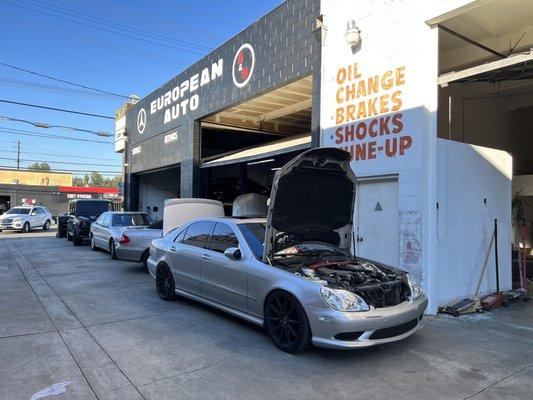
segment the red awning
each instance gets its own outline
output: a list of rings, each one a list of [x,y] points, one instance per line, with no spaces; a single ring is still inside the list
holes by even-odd
[[[95,187],[90,187],[68,186],[59,186],[59,192],[64,193],[73,193],[108,194],[119,194],[119,188]]]

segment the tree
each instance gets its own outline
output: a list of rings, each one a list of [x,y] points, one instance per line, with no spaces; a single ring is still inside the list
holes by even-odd
[[[106,186],[104,185],[105,181],[105,178],[99,172],[93,171],[90,176],[90,185],[92,186],[99,187]]]
[[[47,171],[50,171],[51,169],[50,165],[46,162],[37,162],[32,164],[31,163],[28,167],[28,170]]]
[[[99,172],[93,171],[90,176],[86,174],[81,177],[73,177],[73,186],[79,186],[86,187],[84,186],[105,187],[118,187],[118,183],[122,181],[122,175],[117,175],[113,177],[107,178],[103,177]]]

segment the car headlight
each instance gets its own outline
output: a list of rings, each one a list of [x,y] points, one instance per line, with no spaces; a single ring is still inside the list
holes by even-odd
[[[338,311],[346,312],[347,311],[352,312],[369,311],[369,306],[363,299],[357,295],[351,292],[345,290],[339,289],[334,289],[326,287],[321,287],[320,292],[322,299],[332,308]]]
[[[411,294],[410,299],[411,301],[416,299],[422,295],[422,288],[420,283],[409,274],[407,274],[407,281],[410,288]]]

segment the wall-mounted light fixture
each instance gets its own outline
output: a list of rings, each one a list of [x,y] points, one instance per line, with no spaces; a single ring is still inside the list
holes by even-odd
[[[360,35],[360,31],[356,24],[355,20],[349,20],[347,23],[347,29],[345,35],[346,40],[348,45],[349,45],[353,48],[359,45],[361,39]]]

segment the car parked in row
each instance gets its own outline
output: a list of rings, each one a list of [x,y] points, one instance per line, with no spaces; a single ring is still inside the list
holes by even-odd
[[[276,346],[286,352],[300,351],[311,344],[328,348],[350,349],[397,341],[409,336],[422,327],[427,301],[418,282],[407,273],[394,267],[357,257],[351,253],[356,179],[350,167],[350,153],[334,148],[319,148],[302,153],[275,173],[267,219],[203,218],[192,221],[160,239],[153,240],[147,264],[160,298],[167,301],[174,299],[177,294],[209,305],[264,327]]]
[[[18,207],[13,207],[0,216],[0,233],[3,230],[16,230],[20,232],[28,232],[32,229],[37,228],[41,228],[44,230],[49,230],[53,219],[51,214],[46,207],[38,206],[20,206]]]
[[[130,241],[129,236],[124,233],[125,230],[132,231],[146,227],[152,222],[148,214],[141,212],[124,212],[112,211],[101,214],[91,225],[89,236],[91,250],[103,249],[108,250],[113,259],[117,259],[119,254],[123,254],[122,244],[127,245]],[[128,248],[123,252],[128,253]]]
[[[147,272],[147,261],[149,254],[149,248],[152,240],[163,237],[163,220],[161,220],[143,228],[126,228],[122,230],[122,235],[118,245],[116,247],[116,255],[118,259],[135,262],[141,262]]]
[[[70,202],[69,205],[68,214],[58,218],[58,237],[62,237],[64,228],[66,232],[67,241],[72,241],[74,245],[78,246],[83,244],[84,240],[89,238],[91,224],[103,213],[107,211],[113,211],[114,207],[112,201],[99,199],[78,199]]]

